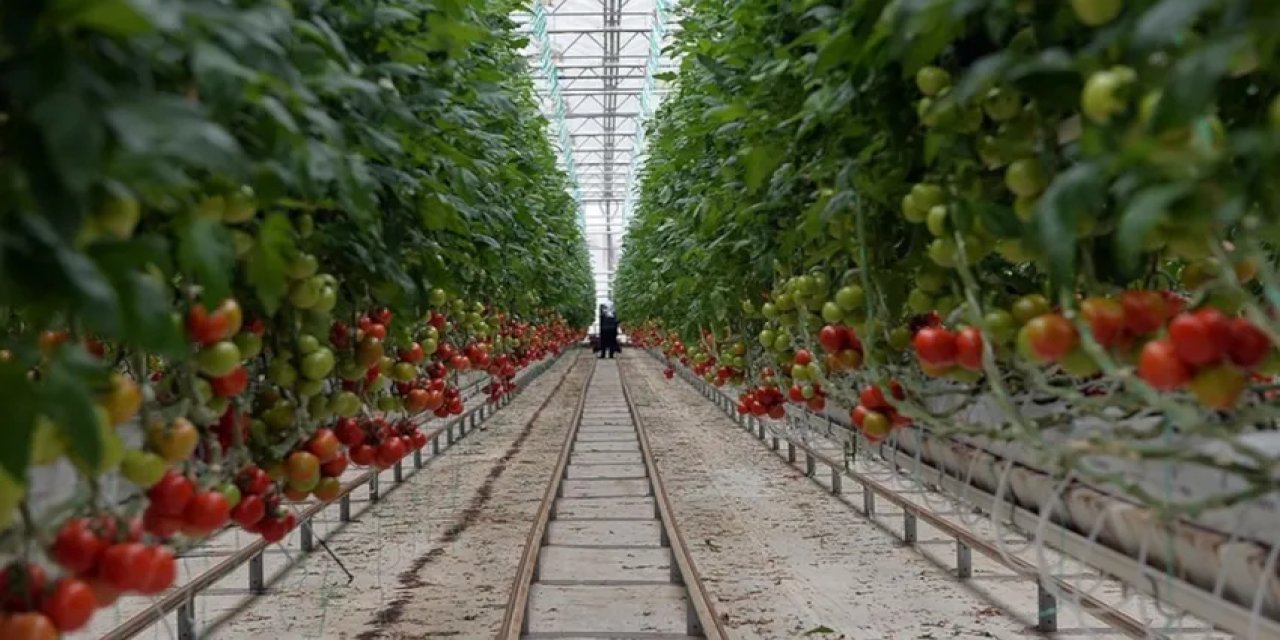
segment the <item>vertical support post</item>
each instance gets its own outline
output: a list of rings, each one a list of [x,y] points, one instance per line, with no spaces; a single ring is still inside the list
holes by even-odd
[[[807,452],[805,454],[806,475],[811,478],[816,475],[816,460],[812,455]]]
[[[351,520],[350,507],[350,494],[345,492],[340,499],[339,506],[340,516],[340,521],[344,522],[348,522]]]
[[[309,520],[302,523],[300,527],[300,546],[302,551],[308,553],[314,550],[314,545],[312,525]]]
[[[780,441],[777,436],[773,436],[771,440],[771,447],[773,451],[778,451],[780,448]]]
[[[194,612],[194,593],[182,601],[176,611],[178,638],[180,640],[196,640],[198,636],[196,626]]]
[[[1057,621],[1057,608],[1055,596],[1047,589],[1042,581],[1037,581],[1038,622],[1036,630],[1046,633],[1056,632],[1058,628]]]
[[[972,555],[971,548],[958,539],[956,542],[956,553],[957,575],[959,579],[967,579],[972,577]]]
[[[914,513],[910,511],[904,511],[903,541],[908,544],[914,544],[918,540],[917,527],[917,519]]]
[[[254,594],[261,594],[265,592],[265,586],[263,562],[263,555],[260,551],[249,560],[249,577],[248,579],[250,592]]]
[[[831,476],[831,493],[834,495],[838,495],[842,494],[842,485],[843,475],[837,467],[833,466],[830,468]]]
[[[415,469],[422,469],[422,449],[415,449],[413,456],[413,463]]]
[[[757,419],[756,423],[757,425],[758,439],[763,440],[765,437],[765,428],[764,421]]]
[[[447,440],[447,444],[452,444],[455,442],[454,429],[454,423],[450,422],[446,427]]]
[[[432,438],[432,455],[439,455],[441,450],[440,443],[440,439],[438,434]]]
[[[787,442],[787,459],[789,463],[796,463],[796,448],[793,442]]]
[[[398,460],[393,467],[393,477],[394,481],[398,483],[403,481],[403,477],[402,460]]]
[[[874,515],[875,511],[875,495],[867,484],[863,483],[862,486],[863,504],[864,514],[868,516]]]
[[[379,501],[380,497],[379,492],[379,478],[380,474],[376,470],[371,476],[369,483],[369,491],[370,501],[375,503]]]

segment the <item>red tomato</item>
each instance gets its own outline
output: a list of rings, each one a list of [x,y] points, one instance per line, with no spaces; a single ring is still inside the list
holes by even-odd
[[[322,464],[320,470],[323,477],[338,477],[345,471],[349,463],[349,460],[346,453],[342,452],[338,452],[331,460]]]
[[[310,480],[318,475],[320,462],[317,456],[305,451],[294,451],[288,457],[286,461],[287,477],[291,480],[297,482],[304,482]]]
[[[1121,303],[1106,298],[1092,297],[1084,300],[1081,304],[1081,313],[1084,320],[1089,326],[1095,340],[1104,347],[1112,346],[1120,339],[1125,329],[1125,310]]]
[[[1176,349],[1168,339],[1149,341],[1143,348],[1139,359],[1138,374],[1141,378],[1154,388],[1162,390],[1173,390],[1182,386],[1191,378],[1191,369],[1177,356]]]
[[[98,575],[108,584],[121,591],[129,591],[137,589],[144,582],[139,579],[148,577],[140,571],[145,558],[146,546],[141,543],[130,542],[112,545],[105,550],[100,561]]]
[[[1156,331],[1165,323],[1168,317],[1168,304],[1164,296],[1157,292],[1148,290],[1128,290],[1121,295],[1120,303],[1123,311],[1125,330],[1132,335],[1145,335]]]
[[[400,356],[401,360],[414,364],[421,362],[425,357],[425,353],[422,346],[417,342],[412,342],[409,347],[400,351]]]
[[[386,337],[387,333],[385,325],[380,323],[371,323],[365,330],[366,336],[373,337],[383,341]]]
[[[861,428],[867,414],[870,410],[866,407],[860,404],[851,409],[850,416],[851,420],[855,426]]]
[[[769,407],[767,410],[767,415],[774,420],[778,420],[785,417],[785,407],[779,404]]]
[[[243,496],[240,502],[230,513],[231,519],[243,527],[247,528],[252,526],[262,520],[266,511],[265,503],[260,496],[251,494]]]
[[[1078,342],[1078,336],[1074,326],[1062,315],[1055,313],[1049,313],[1038,316],[1027,323],[1026,328],[1031,348],[1037,357],[1045,361],[1054,362],[1069,354]]]
[[[158,538],[165,539],[172,537],[182,529],[185,520],[180,516],[169,515],[161,513],[152,506],[144,511],[143,522],[145,530]]]
[[[367,466],[373,463],[377,455],[377,448],[367,444],[361,444],[354,447],[349,450],[349,456],[352,463],[361,466]]]
[[[205,533],[212,532],[226,523],[229,518],[231,507],[224,494],[218,491],[207,491],[197,494],[188,504],[183,515],[186,524],[197,531]]]
[[[835,353],[847,347],[847,335],[843,327],[832,325],[826,325],[819,331],[818,341],[827,353]]]
[[[258,466],[254,465],[243,468],[236,480],[244,495],[260,495],[267,491],[270,487],[272,482],[270,476]]]
[[[87,583],[93,591],[98,608],[105,608],[110,606],[115,603],[121,594],[120,590],[112,586],[100,578],[94,577],[86,578]],[[1,633],[0,637],[4,637]]]
[[[244,391],[247,386],[249,379],[248,371],[244,366],[239,366],[228,375],[216,378],[211,378],[209,382],[215,396],[220,397],[232,397],[237,395]]]
[[[33,563],[13,562],[0,572],[0,609],[7,611],[25,611],[34,608],[39,602],[39,596],[44,590],[47,583],[47,575],[43,568]]]
[[[376,460],[379,465],[385,467],[389,467],[405,456],[406,452],[405,442],[399,437],[393,436],[383,441],[377,449],[376,456]]]
[[[957,350],[956,363],[965,368],[974,371],[981,370],[982,366],[983,341],[981,331],[974,327],[964,327],[956,333],[956,344]]]
[[[929,326],[919,330],[913,339],[913,345],[921,361],[934,366],[949,366],[955,363],[958,349],[955,334],[945,328]]]
[[[821,412],[825,410],[826,404],[825,397],[817,395],[807,400],[807,406],[809,410],[816,412]]]
[[[176,559],[173,551],[168,546],[154,546],[148,548],[143,552],[142,561],[147,579],[144,583],[139,585],[138,590],[141,594],[152,595],[161,593],[175,582],[177,575]]]
[[[424,448],[428,441],[427,437],[421,430],[415,429],[409,434],[409,438],[412,449],[416,450]]]
[[[340,443],[334,432],[326,428],[320,428],[311,436],[306,445],[307,450],[317,458],[322,464],[331,461],[339,454],[339,449]]]
[[[1222,359],[1231,345],[1231,327],[1229,319],[1216,309],[1206,307],[1193,312],[1180,314],[1169,323],[1169,339],[1172,343],[1177,354],[1183,361],[1194,367],[1208,366]]]
[[[30,612],[26,613],[0,614],[0,638],[7,640],[58,640],[59,634],[53,622],[45,615],[41,613]]]
[[[811,363],[813,359],[811,352],[805,349],[801,349],[796,352],[794,358],[794,364],[802,366],[806,366]]]
[[[1259,365],[1267,356],[1273,346],[1267,335],[1251,322],[1244,318],[1236,318],[1230,322],[1230,343],[1228,349],[1228,354],[1232,362],[1247,369],[1251,369]]]
[[[96,565],[100,556],[106,545],[91,529],[89,521],[83,518],[74,518],[65,522],[59,530],[51,551],[53,558],[65,569],[74,574],[82,574],[91,571]]]
[[[284,538],[288,531],[284,518],[266,518],[260,524],[260,533],[266,542],[278,542]]]
[[[161,480],[148,490],[148,496],[151,502],[151,506],[156,509],[157,513],[176,516],[182,514],[195,492],[191,481],[175,470],[169,470]]]
[[[344,418],[338,421],[335,431],[335,434],[340,442],[348,447],[353,447],[363,443],[366,437],[365,431],[360,427],[358,421],[353,418]]]

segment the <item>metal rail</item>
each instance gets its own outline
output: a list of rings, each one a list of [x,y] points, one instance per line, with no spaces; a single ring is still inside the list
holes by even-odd
[[[263,552],[271,543],[258,538],[176,588],[169,591],[147,607],[102,636],[102,640],[127,640],[160,621],[168,614],[176,612],[178,640],[193,640],[198,637],[194,616],[195,596],[244,564],[249,563],[249,590],[256,595],[265,592],[263,569]],[[538,364],[525,372],[514,394],[508,394],[496,404],[482,403],[427,433],[427,443],[433,455],[438,455],[500,409],[506,406],[526,388],[526,384],[539,377],[561,358],[557,356]],[[380,497],[378,479],[383,470],[367,469],[343,485],[338,497],[331,501],[311,503],[298,516],[300,543],[304,552],[311,552],[312,536],[310,520],[332,504],[339,504],[341,522],[350,522],[350,493],[362,486],[369,486],[371,501],[376,502]],[[414,450],[413,461],[415,470],[423,468],[422,449]],[[392,467],[395,481],[403,481],[402,460]],[[446,437],[446,445],[440,446],[441,436]],[[291,557],[286,566],[291,567],[295,562]],[[481,380],[469,386],[478,387]]]
[[[711,597],[697,569],[682,532],[676,525],[669,498],[654,459],[643,420],[633,400],[625,375],[620,365],[619,375],[627,408],[639,436],[642,455],[667,539],[670,543],[672,552],[704,634],[710,640],[721,640],[729,637],[722,618],[718,615]]]
[[[1036,630],[1045,633],[1056,632],[1058,607],[1052,589],[1074,596],[1085,611],[1130,637],[1163,639],[1168,637],[1144,623],[1089,594],[1060,578],[1042,575],[1033,563],[1008,555],[979,535],[938,515],[928,508],[920,506],[877,480],[847,467],[844,460],[834,460],[802,444],[785,437],[787,445],[786,461],[790,464],[797,463],[797,451],[804,453],[807,476],[821,487],[815,468],[819,462],[829,468],[831,480],[830,492],[835,496],[843,493],[843,478],[849,478],[861,485],[863,496],[862,514],[873,519],[877,495],[903,511],[903,541],[911,545],[916,542],[918,521],[922,520],[955,540],[957,578],[964,579],[972,578],[972,551],[976,550],[990,559],[1018,573],[1036,577],[1038,611]],[[736,412],[736,403],[723,392],[688,372],[685,367],[677,366],[682,378],[715,404],[738,424],[764,443],[765,437],[765,423],[752,416],[744,416]],[[966,484],[970,497],[994,497]],[[778,436],[772,436],[771,450],[781,455]],[[1046,538],[1075,533],[1063,529]],[[913,464],[923,464],[935,468],[922,461],[910,459]],[[950,478],[945,472],[938,470],[941,477]],[[1114,572],[1098,569],[1107,575]],[[653,357],[658,358],[652,351],[646,350]],[[1033,514],[1027,513],[1027,517],[1036,518]],[[1089,564],[1084,558],[1075,558]]]
[[[552,479],[548,484],[526,541],[516,574],[500,632],[498,637],[514,640],[519,638],[525,632],[529,594],[537,567],[538,557],[545,537],[553,507],[572,452],[572,445],[576,438],[580,427],[591,378],[595,372],[596,362],[593,357],[591,372],[583,384],[566,437],[557,460]],[[555,394],[547,397],[548,402]]]
[[[669,499],[654,460],[642,419],[634,403],[620,366],[619,376],[627,409],[636,431],[651,491],[663,529],[663,537],[669,545],[679,575],[688,593],[690,602],[702,633],[709,640],[724,640],[728,635],[693,560],[681,531],[675,523]],[[538,561],[556,499],[560,496],[560,489],[581,424],[591,379],[589,375],[576,405],[571,428],[567,432],[555,469],[527,538],[499,636],[507,640],[516,640],[526,632],[529,593],[536,574]]]

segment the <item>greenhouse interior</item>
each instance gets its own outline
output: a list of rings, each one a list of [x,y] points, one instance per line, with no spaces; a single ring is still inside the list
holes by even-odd
[[[1257,0],[0,0],[0,346],[0,640],[389,639],[1111,639],[1280,640],[1280,1]]]

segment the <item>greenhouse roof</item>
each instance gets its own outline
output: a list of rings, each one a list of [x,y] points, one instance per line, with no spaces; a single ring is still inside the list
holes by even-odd
[[[644,158],[644,122],[656,109],[665,89],[655,76],[673,67],[662,51],[672,34],[671,0],[542,0],[518,18],[530,36],[526,51],[545,112],[551,123],[551,135],[561,155],[561,164],[575,184],[582,217],[581,221],[590,251],[598,302],[611,301],[613,276],[618,262],[637,169]]]

